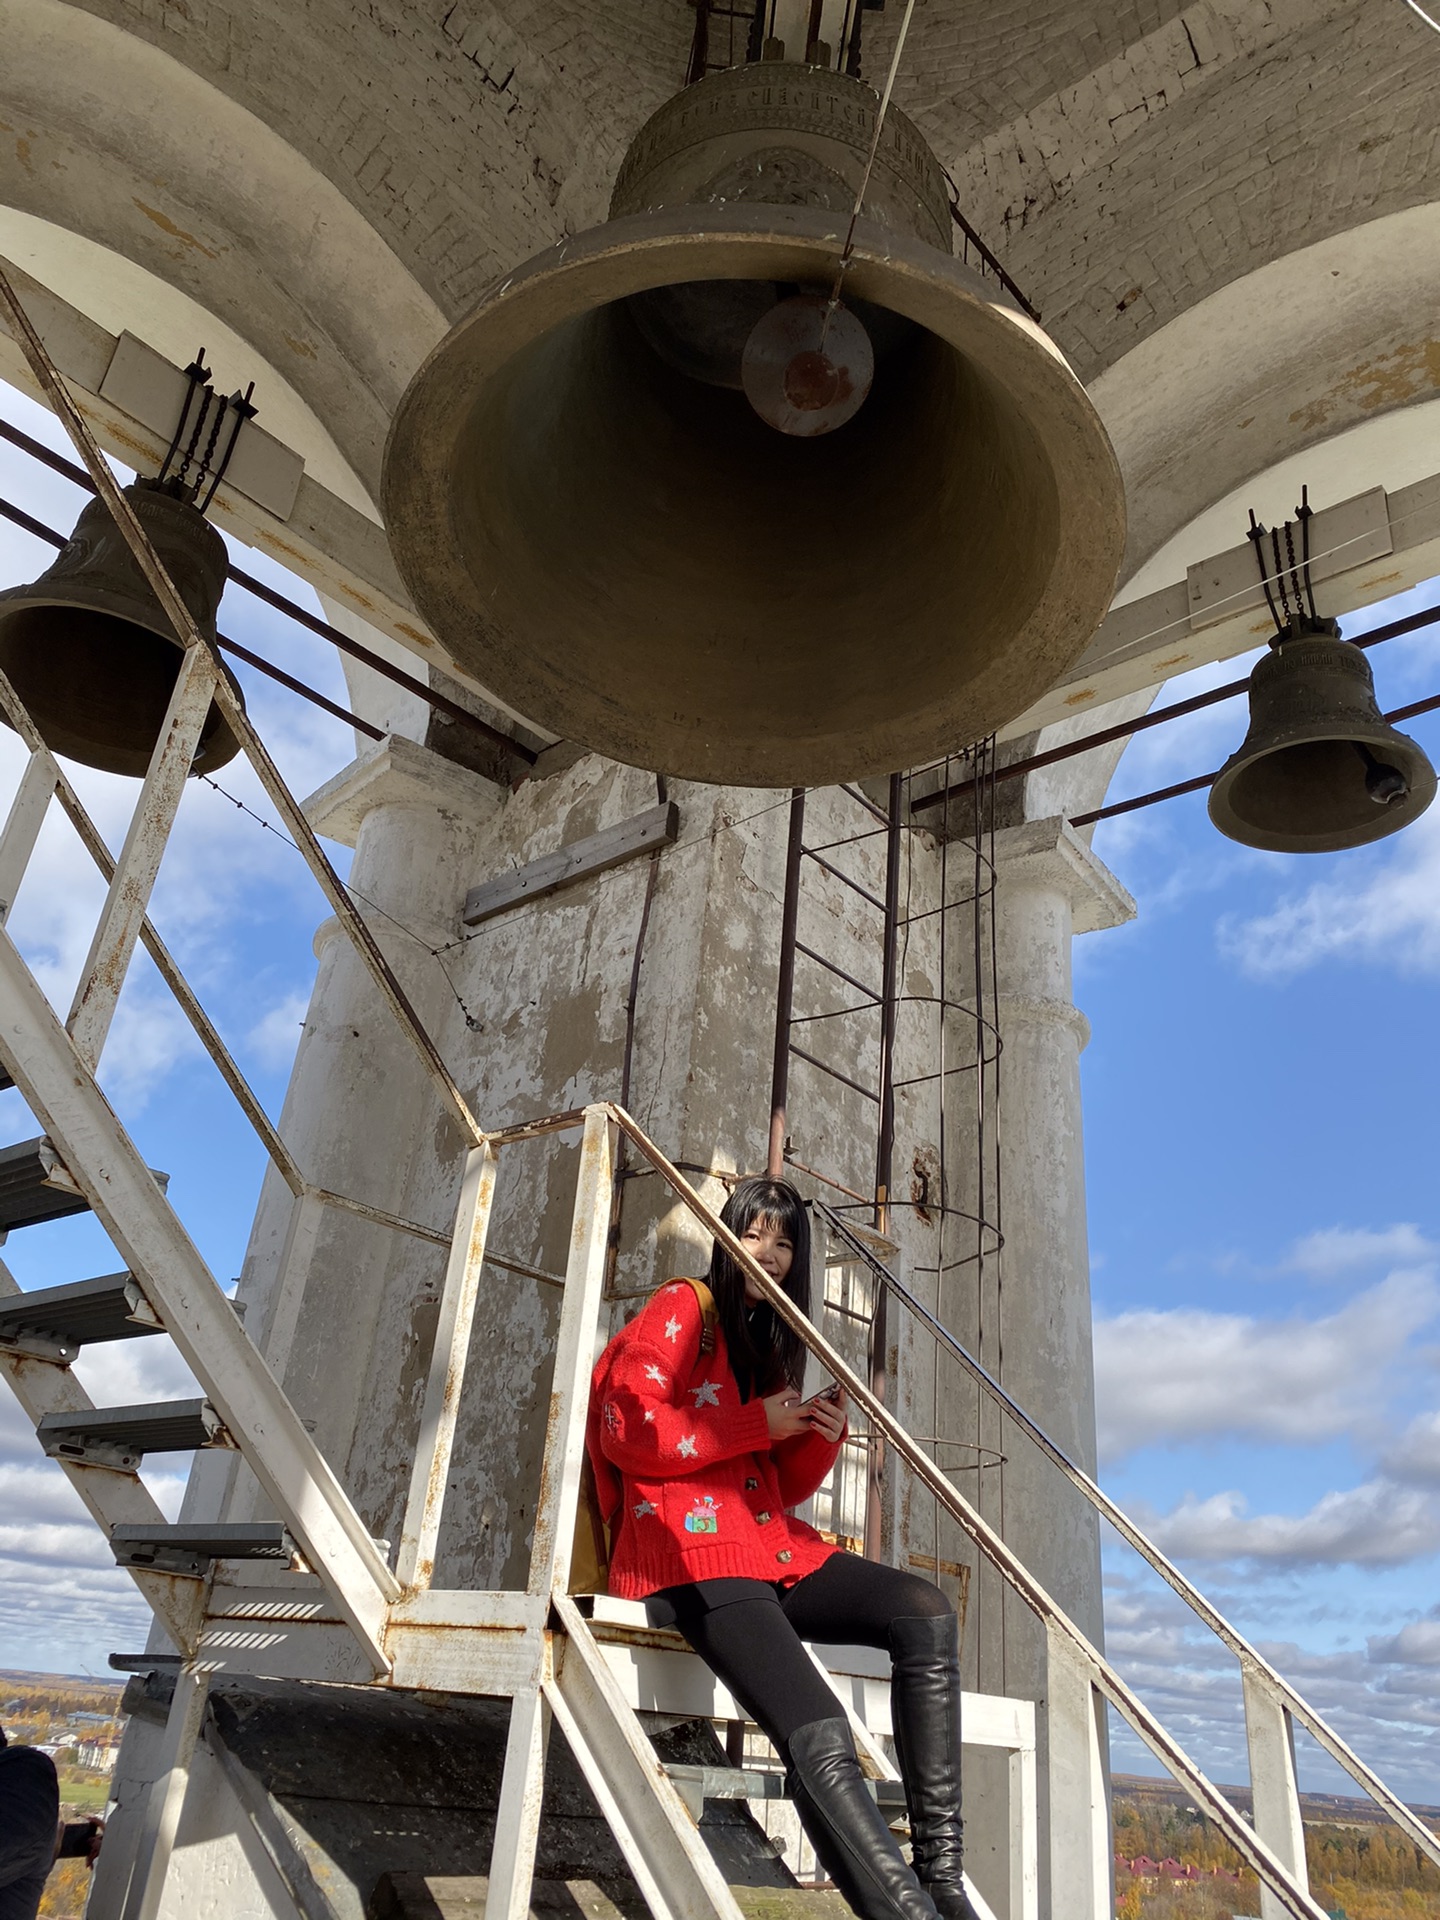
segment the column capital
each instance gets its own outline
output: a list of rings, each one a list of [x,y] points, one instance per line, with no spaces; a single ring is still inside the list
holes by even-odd
[[[1119,926],[1134,918],[1138,909],[1132,896],[1063,817],[1055,816],[1000,829],[994,836],[997,883],[1001,893],[1012,888],[1057,893],[1070,904],[1074,932],[1081,933]]]
[[[380,807],[400,807],[448,814],[480,823],[503,806],[506,791],[495,783],[404,736],[395,734],[373,743],[301,804],[313,830],[344,845],[355,848],[365,816]]]

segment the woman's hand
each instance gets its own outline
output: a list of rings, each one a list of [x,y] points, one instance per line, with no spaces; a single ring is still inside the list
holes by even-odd
[[[787,1387],[763,1399],[762,1404],[764,1408],[771,1441],[778,1441],[794,1437],[807,1431],[811,1423],[812,1403],[804,1403],[793,1389]]]
[[[845,1428],[849,1400],[843,1387],[837,1387],[832,1395],[817,1396],[805,1405],[812,1429],[820,1433],[827,1442],[834,1444],[840,1440]]]

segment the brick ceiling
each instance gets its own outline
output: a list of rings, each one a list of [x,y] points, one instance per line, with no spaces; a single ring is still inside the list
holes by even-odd
[[[1440,43],[1396,0],[1137,0],[1090,10],[1061,0],[919,0],[897,92],[956,176],[971,220],[1000,253],[1086,380],[1199,297],[1280,253],[1440,193]],[[602,217],[610,181],[631,132],[681,82],[693,19],[689,0],[149,0],[84,0],[88,9],[165,49],[270,123],[346,192],[446,312],[459,313],[492,277],[554,239]],[[887,59],[901,6],[893,0],[869,28],[866,65],[873,76]]]

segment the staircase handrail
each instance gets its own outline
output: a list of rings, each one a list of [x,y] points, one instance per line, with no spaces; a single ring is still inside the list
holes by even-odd
[[[890,1270],[876,1252],[825,1202],[811,1203],[833,1233],[867,1265],[878,1280],[916,1318],[1106,1520],[1309,1733],[1430,1859],[1440,1866],[1440,1839],[1421,1823],[1277,1669],[1233,1626],[1087,1472],[1075,1463],[937,1317]]]
[[[1049,1635],[1146,1744],[1170,1774],[1182,1784],[1293,1920],[1327,1920],[1323,1910],[1271,1849],[1165,1729],[1111,1663],[1093,1644],[866,1384],[765,1271],[629,1114],[614,1103],[597,1103],[731,1257],[761,1297],[841,1385],[916,1476],[951,1515],[1014,1592],[1045,1625]]]

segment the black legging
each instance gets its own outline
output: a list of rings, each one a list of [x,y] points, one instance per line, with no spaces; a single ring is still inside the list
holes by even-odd
[[[937,1617],[955,1611],[940,1589],[918,1576],[844,1552],[836,1552],[815,1571],[788,1589],[749,1579],[722,1579],[668,1588],[647,1602],[652,1624],[675,1626],[782,1754],[788,1765],[788,1739],[801,1727],[843,1713],[836,1696],[812,1662],[802,1642],[867,1645],[889,1650],[889,1627],[896,1618]]]

